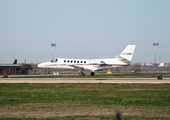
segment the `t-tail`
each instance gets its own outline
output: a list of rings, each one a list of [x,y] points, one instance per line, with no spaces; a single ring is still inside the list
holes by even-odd
[[[134,54],[135,49],[136,45],[127,45],[127,46],[120,55],[116,57],[117,59],[126,63],[129,63],[129,65],[131,61]]]

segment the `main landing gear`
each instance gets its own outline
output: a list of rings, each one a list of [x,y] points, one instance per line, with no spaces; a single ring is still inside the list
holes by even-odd
[[[90,75],[93,76],[94,76],[94,72],[91,72]]]
[[[81,76],[86,76],[85,72],[84,74],[83,71],[80,71],[79,74]],[[94,72],[91,72],[90,75],[93,76],[94,76]]]

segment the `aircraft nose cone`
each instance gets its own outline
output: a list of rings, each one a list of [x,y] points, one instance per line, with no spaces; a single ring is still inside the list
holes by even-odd
[[[37,65],[39,68],[46,68],[48,66],[49,62],[44,62]]]
[[[41,67],[42,67],[42,64],[41,63],[36,66]]]

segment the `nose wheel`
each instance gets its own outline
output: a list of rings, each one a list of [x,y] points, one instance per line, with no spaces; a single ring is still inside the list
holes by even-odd
[[[86,74],[82,72],[80,72],[79,75],[81,76],[85,76]]]

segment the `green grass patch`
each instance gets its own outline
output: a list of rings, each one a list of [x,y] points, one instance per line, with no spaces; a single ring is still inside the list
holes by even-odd
[[[115,111],[118,110],[122,113],[122,117],[124,120],[133,119],[170,119],[170,84],[113,84],[95,83],[91,84],[85,83],[76,83],[68,84],[64,83],[54,84],[40,84],[19,83],[15,84],[0,84],[0,120],[4,120],[9,119],[14,120],[24,120],[49,119],[47,120],[55,119],[72,120],[76,119],[85,120],[92,119],[96,120],[101,119],[115,119]]]

